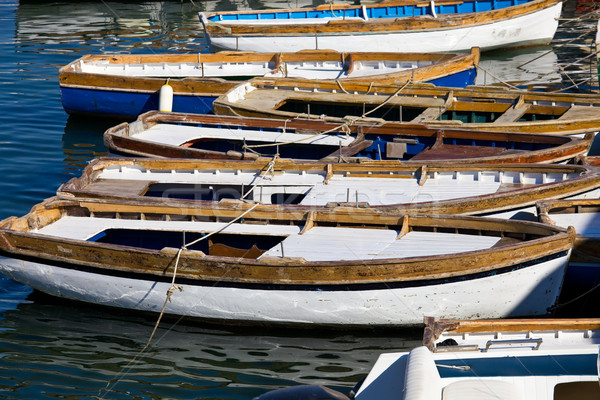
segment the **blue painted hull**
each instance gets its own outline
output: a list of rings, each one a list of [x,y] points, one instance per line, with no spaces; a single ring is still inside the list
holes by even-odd
[[[118,118],[134,119],[139,115],[147,111],[158,110],[159,94],[130,91],[122,91],[103,89],[89,89],[61,87],[61,95],[63,107],[67,113],[72,114],[91,115]],[[212,113],[212,104],[217,96],[195,96],[174,94],[173,101],[173,112],[208,114]],[[462,87],[475,84],[476,74],[476,68],[461,72],[429,81],[437,86]]]
[[[63,107],[68,114],[77,114],[132,119],[145,112],[158,109],[159,93],[147,93],[92,89],[71,88],[61,87],[61,96]],[[204,114],[212,113],[212,104],[216,97],[204,96],[184,96],[175,94],[173,98],[173,111],[180,112]]]
[[[477,70],[475,68],[471,69],[429,81],[431,83],[437,86],[444,87],[454,87],[463,88],[470,85],[474,85],[476,78],[477,74]]]

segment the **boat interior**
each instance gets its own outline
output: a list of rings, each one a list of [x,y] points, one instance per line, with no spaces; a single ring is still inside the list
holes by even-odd
[[[289,128],[273,128],[265,129],[223,124],[179,124],[160,123],[144,128],[134,126],[129,129],[130,137],[143,141],[162,144],[242,156],[244,154],[255,158],[259,156],[271,157],[275,155],[284,158],[331,161],[347,161],[353,159],[423,161],[446,159],[460,159],[472,157],[489,157],[522,153],[550,149],[566,142],[565,138],[529,138],[491,133],[487,135],[463,135],[447,130],[428,130],[430,131],[404,129],[405,134],[382,133],[377,129],[358,127],[358,134],[354,136],[343,133],[341,125],[335,132],[325,133]]]
[[[525,341],[516,349],[503,346],[501,351],[458,351],[446,353],[432,353],[425,347],[419,347],[408,353],[392,353],[382,354],[373,368],[371,373],[361,385],[355,398],[361,400],[389,398],[395,391],[400,394],[397,398],[407,400],[424,398],[463,399],[467,398],[512,400],[517,399],[596,399],[600,397],[600,386],[598,382],[598,371],[599,355],[595,346],[563,348],[543,348],[535,349],[538,344],[532,339],[528,345]]]
[[[344,203],[360,207],[438,201],[486,195],[544,184],[561,182],[581,176],[585,170],[577,167],[551,170],[487,169],[448,169],[422,166],[381,172],[357,168],[345,171],[331,168],[313,169],[294,168],[267,170],[267,168],[255,170],[225,167],[204,170],[200,168],[176,170],[157,169],[117,164],[98,170],[93,179],[73,183],[72,190],[107,195],[117,192],[124,196],[137,196],[192,200],[219,201],[226,199],[245,199],[266,204],[294,204],[323,206]]]
[[[505,220],[490,220],[481,225],[473,222],[468,218],[437,218],[367,212],[343,207],[328,211],[294,212],[250,212],[239,221],[235,220],[244,213],[238,207],[244,203],[230,203],[230,207],[208,207],[183,210],[179,207],[149,207],[147,211],[138,203],[122,207],[85,200],[81,206],[64,206],[64,201],[58,201],[60,209],[48,207],[38,208],[31,214],[5,222],[5,228],[28,231],[40,236],[157,250],[168,248],[178,248],[210,233],[210,240],[204,240],[191,249],[202,251],[208,255],[257,258],[266,257],[282,258],[286,257],[301,258],[307,261],[366,260],[429,256],[481,250],[530,240],[561,232],[536,224],[517,226]],[[159,211],[171,209],[171,214]],[[342,218],[331,217],[342,213]]]

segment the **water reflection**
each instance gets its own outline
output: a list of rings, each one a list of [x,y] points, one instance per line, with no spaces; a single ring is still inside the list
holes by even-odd
[[[95,48],[95,52],[133,52],[142,53],[174,51],[183,51],[187,52],[206,51],[207,46],[202,34],[197,14],[199,10],[192,2],[140,2],[134,7],[126,2],[103,2],[65,3],[21,3],[17,9],[15,39],[18,44],[42,43],[46,46],[71,45],[68,51],[89,51],[88,46]]]
[[[529,49],[517,49],[505,51],[496,51],[482,54],[476,84],[481,85],[502,83],[521,84],[530,85],[544,83],[561,83],[561,76],[558,66],[558,58],[552,47],[548,46],[542,46]]]
[[[271,331],[264,329],[209,329],[170,321],[164,322],[147,351],[139,354],[151,334],[155,319],[118,313],[74,303],[62,303],[43,297],[39,303],[21,304],[17,311],[6,311],[0,323],[0,345],[4,349],[0,364],[6,378],[0,380],[4,388],[10,388],[20,399],[28,392],[42,389],[50,397],[65,395],[114,398],[193,398],[248,399],[265,391],[296,384],[322,384],[346,393],[366,374],[381,351],[392,349],[402,351],[420,344],[421,330],[414,330],[383,334],[372,332],[363,335],[338,332]]]
[[[64,158],[65,169],[64,173],[70,175],[79,175],[81,171],[91,159],[109,155],[103,143],[103,132],[118,122],[100,119],[92,121],[84,118],[79,118],[69,117],[65,126],[62,141],[62,147]]]

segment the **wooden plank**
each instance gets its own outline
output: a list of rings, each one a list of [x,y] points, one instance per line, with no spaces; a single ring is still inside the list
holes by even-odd
[[[142,180],[116,179],[104,180],[106,179],[99,179],[89,183],[85,189],[92,192],[101,193],[111,193],[109,192],[117,193],[123,196],[138,196],[143,195],[150,182]]]
[[[559,117],[558,120],[574,120],[583,119],[600,118],[600,107],[586,106],[579,106],[575,105],[571,107],[570,106],[569,110]]]
[[[428,108],[410,122],[415,123],[419,123],[430,120],[437,120],[441,119],[441,115],[452,105],[453,101],[453,97],[454,95],[452,91],[450,91],[447,96],[443,106],[439,107],[432,107]]]
[[[523,96],[521,96],[517,102],[517,103],[512,106],[495,120],[494,123],[500,123],[515,122],[519,120],[522,116],[530,110],[531,105],[523,101]]]

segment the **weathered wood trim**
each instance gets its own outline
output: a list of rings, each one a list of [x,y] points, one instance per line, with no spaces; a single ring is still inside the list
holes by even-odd
[[[435,347],[435,343],[444,332],[455,334],[468,333],[477,333],[490,332],[488,333],[505,332],[566,331],[593,330],[600,330],[600,319],[596,318],[566,318],[562,319],[548,318],[506,319],[466,320],[442,319],[438,319],[431,317],[424,317],[425,328],[423,339],[423,345],[433,351]]]

